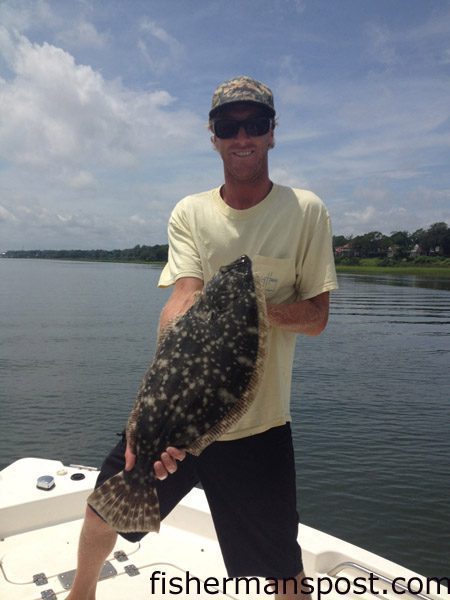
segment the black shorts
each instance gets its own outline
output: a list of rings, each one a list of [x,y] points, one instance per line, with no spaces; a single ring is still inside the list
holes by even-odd
[[[280,579],[294,577],[303,570],[300,547],[297,542],[298,516],[296,505],[295,465],[290,426],[288,423],[259,434],[233,441],[215,442],[209,446],[197,457],[188,454],[184,460],[178,464],[178,470],[163,480],[155,480],[160,504],[161,519],[165,518],[178,503],[197,483],[201,483],[207,497],[226,568],[230,577],[245,576],[256,576]],[[125,439],[121,440],[103,463],[96,487],[124,468]],[[122,537],[133,542],[139,541],[146,533],[123,533]]]

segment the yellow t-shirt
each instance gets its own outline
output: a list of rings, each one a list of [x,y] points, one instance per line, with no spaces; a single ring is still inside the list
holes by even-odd
[[[337,284],[332,247],[331,225],[328,213],[322,201],[312,192],[274,184],[269,194],[258,205],[242,210],[233,209],[222,200],[219,188],[186,197],[176,205],[169,220],[169,256],[159,280],[159,287],[171,286],[180,277],[198,277],[207,283],[221,266],[229,263],[246,253],[253,262],[253,270],[261,278],[267,301],[271,303],[283,303],[308,299],[336,288]],[[237,439],[258,433],[291,420],[290,411],[291,380],[296,334],[274,327],[269,327],[268,352],[264,374],[255,400],[249,410],[230,431],[219,439],[224,440]]]

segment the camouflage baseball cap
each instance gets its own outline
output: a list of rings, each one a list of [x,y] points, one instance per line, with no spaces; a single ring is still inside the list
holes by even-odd
[[[222,108],[226,105],[241,102],[249,102],[260,105],[266,108],[271,117],[275,116],[273,95],[270,89],[264,84],[248,76],[240,76],[233,79],[226,81],[218,86],[213,94],[211,108],[208,118],[211,118]]]

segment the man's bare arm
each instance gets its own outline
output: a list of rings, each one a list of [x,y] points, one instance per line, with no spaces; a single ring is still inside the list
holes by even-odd
[[[268,304],[267,307],[269,323],[274,326],[278,327],[291,332],[313,336],[319,335],[325,328],[328,320],[329,308],[329,292],[324,292],[310,299],[286,304]]]
[[[162,310],[159,323],[159,331],[162,332],[169,323],[186,312],[192,305],[194,303],[197,292],[201,291],[204,284],[201,279],[194,277],[183,277],[176,281],[171,295]]]

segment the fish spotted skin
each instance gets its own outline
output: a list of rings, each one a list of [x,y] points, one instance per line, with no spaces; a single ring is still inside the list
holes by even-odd
[[[122,532],[159,531],[160,522],[159,503],[155,487],[153,464],[168,446],[182,448],[195,455],[199,455],[203,449],[227,431],[248,409],[254,399],[262,370],[266,351],[267,319],[265,302],[258,280],[253,277],[251,260],[245,256],[220,269],[206,285],[190,309],[163,332],[158,344],[154,359],[142,381],[135,404],[128,421],[127,439],[136,455],[136,465],[130,472],[122,471],[105,482],[89,496],[88,503],[116,530]]]

